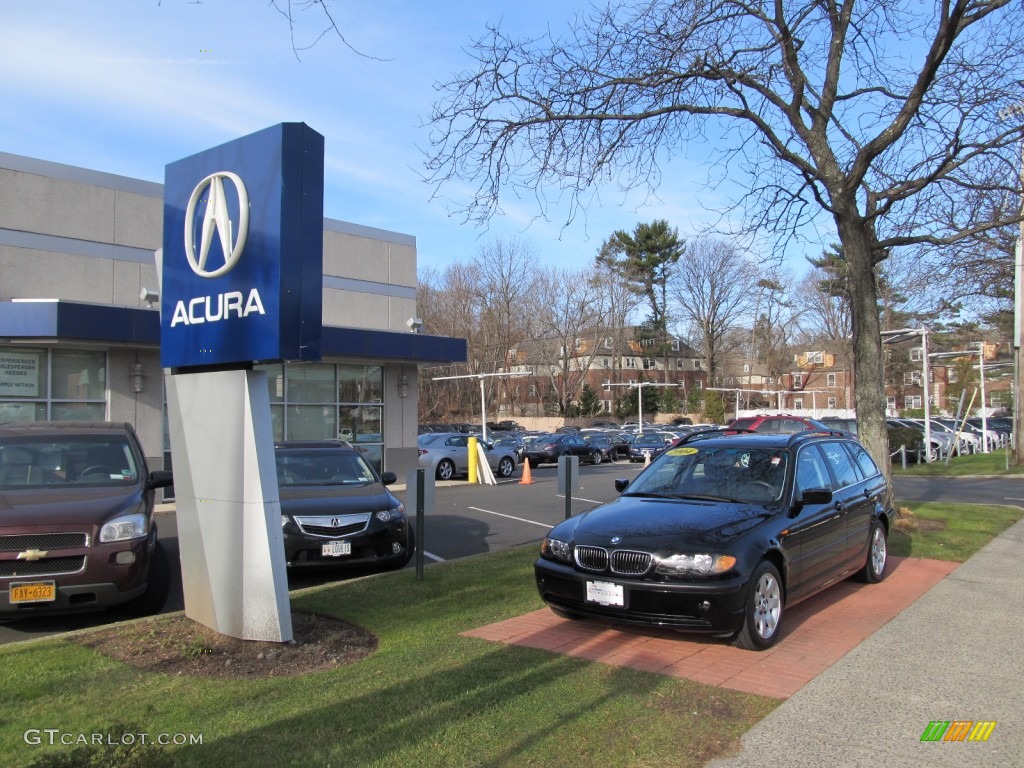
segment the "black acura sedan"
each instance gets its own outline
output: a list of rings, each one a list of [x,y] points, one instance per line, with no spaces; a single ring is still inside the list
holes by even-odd
[[[886,574],[888,533],[894,516],[891,491],[883,475],[859,442],[839,432],[805,432],[792,435],[694,433],[693,434],[663,453],[632,481],[616,480],[620,498],[562,522],[548,533],[534,569],[539,595],[555,613],[568,618],[592,618],[732,636],[739,647],[754,650],[766,649],[778,640],[785,611],[798,602],[853,574],[868,582],[881,581]]]
[[[294,568],[317,566],[358,566],[382,569],[403,567],[411,558],[415,547],[413,530],[406,516],[404,506],[386,487],[397,480],[394,472],[385,472],[379,477],[358,451],[343,440],[284,442],[274,445],[282,515],[281,519],[287,567]]]

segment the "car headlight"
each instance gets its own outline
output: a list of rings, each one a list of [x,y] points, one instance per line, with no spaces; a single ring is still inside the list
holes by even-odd
[[[397,520],[404,516],[405,510],[404,505],[400,505],[388,510],[381,510],[375,513],[376,519],[382,523],[386,523],[392,520]]]
[[[99,536],[99,542],[106,543],[141,538],[148,536],[149,520],[145,514],[139,513],[134,513],[111,519],[102,526]]]
[[[541,554],[545,557],[567,563],[572,563],[572,544],[550,537],[546,537],[542,544]]]
[[[736,558],[728,555],[720,555],[705,553],[697,553],[695,554],[678,554],[660,559],[656,568],[657,573],[670,576],[695,574],[702,575],[715,575],[727,572],[736,564]]]

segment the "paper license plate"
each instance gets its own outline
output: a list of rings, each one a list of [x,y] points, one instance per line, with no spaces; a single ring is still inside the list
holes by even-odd
[[[622,586],[613,583],[605,582],[588,581],[586,584],[587,593],[586,598],[588,602],[595,602],[602,605],[624,607],[624,591]]]
[[[24,603],[50,602],[56,600],[56,586],[54,581],[45,581],[43,582],[21,583],[11,584],[9,590],[9,600],[11,604]]]
[[[322,546],[322,557],[335,557],[351,555],[351,542],[347,540],[325,542]]]

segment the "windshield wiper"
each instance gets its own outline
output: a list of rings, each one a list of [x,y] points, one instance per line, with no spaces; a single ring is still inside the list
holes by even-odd
[[[687,493],[683,493],[674,495],[675,498],[686,499],[709,501],[736,503],[741,503],[741,500],[729,497]]]

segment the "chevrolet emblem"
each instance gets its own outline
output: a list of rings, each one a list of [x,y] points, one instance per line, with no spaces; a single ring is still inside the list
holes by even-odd
[[[36,561],[43,559],[48,555],[48,551],[44,551],[36,549],[31,549],[21,552],[17,556],[17,560]]]

